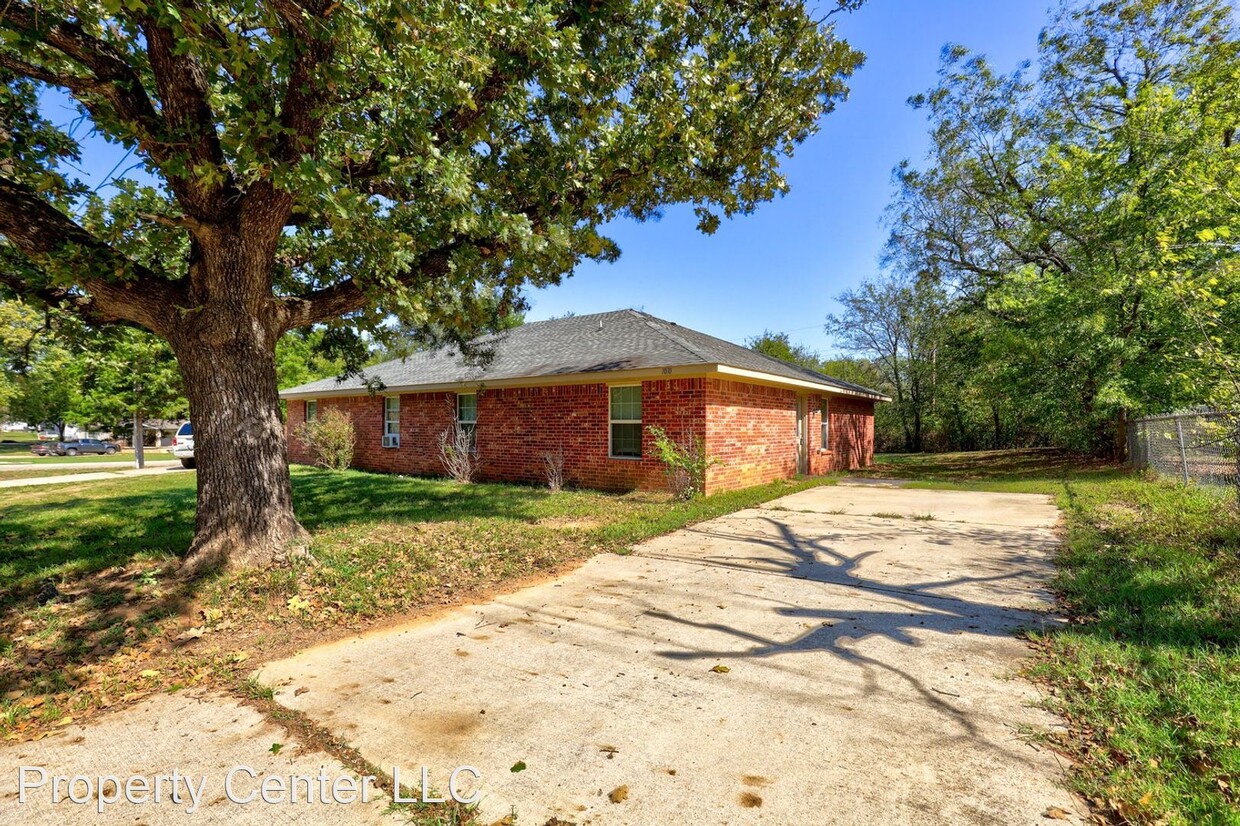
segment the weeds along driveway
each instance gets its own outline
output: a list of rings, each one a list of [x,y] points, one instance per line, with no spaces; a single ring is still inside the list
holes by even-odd
[[[630,556],[600,555],[564,578],[424,622],[320,647],[264,667],[259,679],[276,687],[276,701],[309,715],[381,767],[415,779],[423,765],[441,789],[454,766],[469,765],[481,771],[483,823],[514,811],[521,823],[545,823],[551,816],[578,823],[1036,823],[1052,807],[1075,812],[1055,756],[1027,742],[1026,729],[1055,725],[1053,717],[1032,707],[1036,691],[1013,675],[1027,649],[1012,631],[1051,623],[1046,590],[1057,512],[1047,497],[839,486],[812,489],[646,542]]]

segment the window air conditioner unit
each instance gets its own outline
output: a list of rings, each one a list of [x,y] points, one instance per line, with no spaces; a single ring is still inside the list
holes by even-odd
[[[400,440],[399,434],[384,434],[382,441],[382,446],[385,448],[399,448]]]

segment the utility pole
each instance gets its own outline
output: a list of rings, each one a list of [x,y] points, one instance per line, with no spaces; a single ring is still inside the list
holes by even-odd
[[[144,418],[141,406],[142,390],[142,384],[138,381],[135,385],[135,395],[140,403],[135,407],[133,425],[133,436],[135,459],[135,465],[138,470],[143,469],[145,465],[144,448]]]
[[[140,409],[136,409],[133,420],[135,465],[137,469],[141,469],[145,467],[144,446],[144,423],[142,414]]]

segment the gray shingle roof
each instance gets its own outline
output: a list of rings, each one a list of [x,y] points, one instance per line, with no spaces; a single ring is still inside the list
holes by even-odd
[[[364,375],[340,381],[330,378],[286,389],[281,395],[334,394],[352,390],[365,393],[368,381],[380,381],[387,389],[402,389],[516,379],[538,379],[601,372],[716,364],[819,385],[847,393],[886,398],[876,391],[803,368],[632,309],[528,323],[506,331],[482,337],[476,342],[493,355],[485,367],[467,362],[454,348],[440,348],[366,368]]]

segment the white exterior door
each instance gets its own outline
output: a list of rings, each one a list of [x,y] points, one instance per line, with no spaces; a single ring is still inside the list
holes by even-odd
[[[802,474],[808,474],[808,437],[807,414],[807,399],[803,396],[799,396],[797,400],[796,433],[797,473]]]

